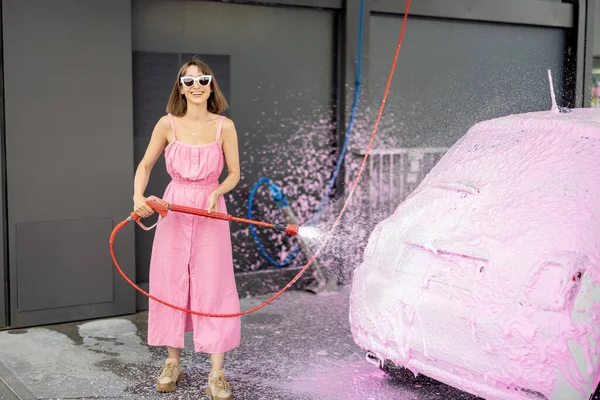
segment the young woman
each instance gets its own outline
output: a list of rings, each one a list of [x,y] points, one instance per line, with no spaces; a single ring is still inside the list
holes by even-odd
[[[233,122],[220,114],[228,105],[209,66],[200,60],[193,59],[180,67],[167,107],[167,115],[162,117],[155,126],[146,152],[136,171],[134,183],[134,211],[143,218],[153,213],[146,203],[144,194],[153,166],[164,149],[167,170],[172,179],[161,198],[170,203],[226,213],[226,206],[223,195],[233,189],[240,179],[237,133]],[[150,269],[150,294],[177,306],[207,313],[235,313],[241,310],[233,271],[230,229],[227,221],[171,212],[156,226]],[[219,400],[232,399],[231,390],[222,370],[225,352],[239,346],[241,333],[240,318],[212,318],[186,313],[161,304],[150,299],[148,314],[148,344],[152,346],[167,346],[168,357],[157,381],[157,390],[161,392],[173,392],[183,376],[179,349],[184,347],[184,332],[193,331],[194,351],[210,353],[212,367],[208,380],[207,395]],[[226,163],[228,175],[220,184],[218,179]]]

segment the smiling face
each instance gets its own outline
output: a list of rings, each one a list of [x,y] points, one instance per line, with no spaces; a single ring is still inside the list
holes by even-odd
[[[180,93],[184,96],[189,104],[201,104],[207,102],[212,92],[212,76],[204,73],[195,65],[190,65],[184,72],[180,80]]]
[[[210,67],[204,62],[196,58],[194,58],[182,65],[177,74],[175,80],[168,102],[166,110],[167,112],[177,116],[185,115],[187,111],[187,105],[192,104],[197,105],[205,103],[209,112],[217,114],[221,113],[228,108],[228,104],[220,88],[214,73]]]

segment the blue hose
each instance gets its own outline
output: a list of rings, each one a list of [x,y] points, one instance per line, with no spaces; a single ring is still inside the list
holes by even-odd
[[[357,79],[355,85],[355,92],[351,114],[343,145],[336,166],[329,183],[326,189],[320,204],[312,218],[311,223],[315,223],[328,199],[344,159],[348,144],[350,139],[359,97],[360,89],[362,46],[363,16],[364,0],[360,1],[360,15],[358,41]],[[287,200],[279,187],[273,183],[268,177],[263,177],[256,182],[251,191],[248,201],[248,219],[252,219],[252,205],[255,193],[261,184],[267,182],[269,185],[272,197],[278,204],[282,208],[288,205]],[[270,257],[259,241],[255,227],[250,224],[250,231],[259,249],[267,260],[276,266],[281,267],[287,265],[297,254],[302,249],[298,245],[287,258],[282,262],[278,262]]]
[[[287,200],[279,188],[271,182],[269,178],[263,177],[256,182],[250,194],[248,201],[248,218],[252,220],[252,202],[257,189],[262,183],[267,182],[270,188],[272,196],[280,207],[288,206]],[[252,225],[250,225],[251,232],[257,246],[266,259],[273,264],[279,267],[287,265],[297,254],[300,250],[300,246],[297,246],[287,258],[281,263],[271,258],[261,244],[256,233],[256,228]]]

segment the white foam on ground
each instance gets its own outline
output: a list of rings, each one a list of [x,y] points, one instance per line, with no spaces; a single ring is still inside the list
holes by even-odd
[[[122,363],[147,361],[151,358],[148,348],[142,344],[137,334],[135,325],[127,320],[113,319],[88,322],[79,326],[79,331],[83,339],[83,345],[78,345],[65,334],[45,328],[32,328],[23,333],[15,334],[10,331],[0,332],[0,358],[5,366],[26,385],[32,393],[41,398],[72,398],[122,396],[124,391],[130,384],[126,380],[95,365],[100,362],[114,359],[117,352]]]

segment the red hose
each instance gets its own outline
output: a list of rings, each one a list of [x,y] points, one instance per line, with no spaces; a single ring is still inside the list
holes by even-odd
[[[151,295],[140,288],[126,276],[120,267],[115,257],[113,244],[117,232],[130,222],[134,217],[134,213],[130,217],[116,225],[112,232],[109,242],[111,255],[114,265],[126,281],[137,290],[149,298],[169,307],[192,314],[210,317],[236,317],[246,315],[256,311],[262,308],[273,301],[293,285],[308,268],[316,258],[326,243],[325,241],[321,245],[313,254],[306,264],[288,284],[269,299],[260,305],[248,310],[242,312],[230,314],[214,314],[195,311],[180,307],[166,302]],[[362,174],[370,151],[372,147],[391,84],[400,50],[405,30],[410,4],[410,0],[407,0],[402,27],[395,54],[384,94],[377,117],[368,146],[356,178],[354,179],[350,194],[345,201],[342,208],[328,234],[331,234],[340,221],[345,211],[355,189]],[[241,219],[235,219],[241,222],[257,222]],[[178,209],[172,208],[172,211],[178,211],[187,212],[182,209]],[[235,217],[229,216],[222,219],[234,219]],[[215,218],[222,214],[216,215],[206,215]],[[183,208],[181,205],[176,207]]]

